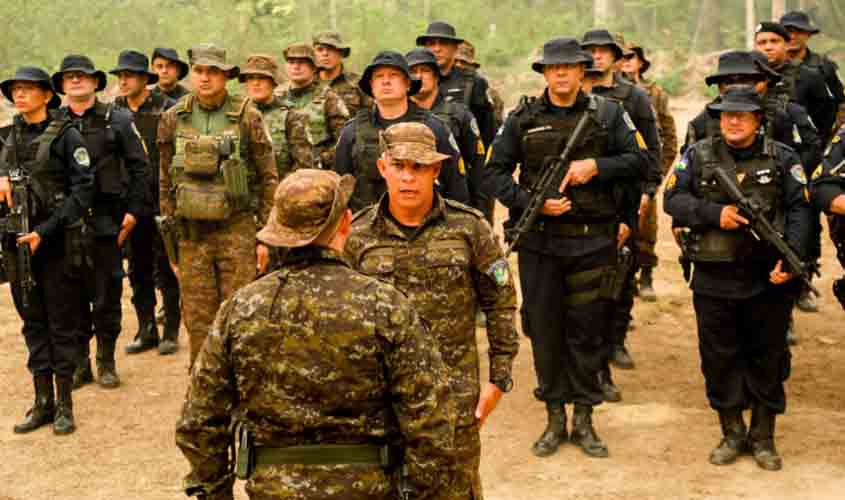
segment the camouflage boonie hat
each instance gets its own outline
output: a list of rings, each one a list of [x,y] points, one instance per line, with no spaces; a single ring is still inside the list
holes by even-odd
[[[349,57],[351,50],[350,46],[344,43],[339,32],[333,31],[325,31],[315,34],[312,41],[314,46],[319,45],[324,45],[332,47],[341,51],[343,59]]]
[[[623,34],[619,32],[615,32],[613,36],[617,44],[622,50],[622,56],[625,57],[635,54],[626,42]]]
[[[188,50],[188,56],[191,66],[195,65],[215,67],[222,70],[227,74],[227,78],[230,79],[237,77],[239,73],[239,67],[226,63],[226,50],[213,44],[201,44]]]
[[[389,154],[392,159],[413,161],[422,165],[429,165],[449,158],[449,156],[436,151],[436,138],[429,127],[419,122],[403,122],[389,127],[379,135],[380,150]]]
[[[270,246],[294,248],[309,245],[327,229],[337,222],[347,208],[355,185],[355,178],[349,175],[341,176],[332,171],[313,169],[300,169],[287,176],[279,185],[274,196],[274,204],[266,225],[257,234],[257,239]]]
[[[275,58],[271,55],[259,54],[253,54],[248,57],[245,65],[238,77],[239,82],[244,83],[248,75],[257,75],[269,77],[273,82],[274,86],[278,85],[279,80],[278,73],[278,65]]]
[[[475,56],[475,47],[469,42],[465,41],[460,43],[455,56],[456,60],[461,61],[478,69],[481,65],[476,61]]]
[[[293,59],[308,59],[315,67],[317,66],[316,55],[312,46],[305,43],[295,43],[284,49],[283,54],[286,61]]]

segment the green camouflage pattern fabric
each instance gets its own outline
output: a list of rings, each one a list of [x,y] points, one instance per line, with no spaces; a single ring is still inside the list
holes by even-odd
[[[372,98],[365,94],[358,86],[360,75],[349,71],[343,70],[340,75],[331,81],[321,80],[321,85],[328,86],[344,101],[350,116],[354,117],[359,109],[371,107],[373,103]]]
[[[471,488],[475,499],[481,499],[478,465],[480,460],[480,444],[477,421],[474,414],[480,395],[480,372],[475,323],[476,311],[478,306],[486,315],[490,365],[490,380],[502,380],[510,377],[513,360],[519,349],[519,340],[513,324],[516,300],[513,278],[498,242],[481,212],[456,202],[436,196],[433,210],[412,237],[407,236],[387,212],[387,196],[380,203],[357,213],[345,251],[350,262],[356,269],[392,284],[407,295],[437,341],[448,371],[457,414],[456,452],[461,458],[456,476],[456,493],[467,499]]]
[[[354,271],[332,250],[310,246],[292,250],[279,270],[241,289],[221,308],[193,370],[183,410],[176,429],[176,442],[192,467],[183,484],[187,493],[214,498],[232,498],[232,477],[228,452],[232,437],[229,425],[236,421],[247,427],[257,447],[278,447],[324,444],[383,444],[400,438],[405,444],[406,481],[413,499],[451,499],[452,495],[450,472],[454,466],[454,408],[450,399],[446,369],[436,347],[407,299],[393,287]],[[398,499],[396,474],[377,465],[259,465],[245,485],[251,499],[328,500]]]

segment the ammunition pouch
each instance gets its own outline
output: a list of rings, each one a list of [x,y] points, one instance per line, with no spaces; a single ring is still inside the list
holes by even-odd
[[[398,463],[397,455],[393,449],[386,445],[381,446],[371,445],[350,445],[321,444],[317,445],[295,446],[280,448],[259,447],[253,449],[255,466],[268,465],[344,465],[348,464],[371,465],[378,465],[386,469],[391,468]]]
[[[222,165],[225,186],[232,204],[236,207],[244,207],[248,205],[250,197],[249,182],[249,174],[245,165],[242,161],[230,159],[224,161]]]
[[[221,221],[229,218],[233,212],[233,207],[227,193],[227,186],[208,183],[199,184],[187,181],[180,184],[176,189],[176,216],[190,220],[211,221]]]
[[[80,220],[66,227],[64,231],[65,267],[66,274],[73,277],[77,277],[83,268],[90,243],[89,231],[81,218]]]
[[[180,237],[180,228],[178,223],[174,217],[162,216],[156,216],[155,221],[164,247],[168,258],[171,263],[178,264],[178,244]]]
[[[748,257],[753,251],[754,243],[751,235],[745,231],[728,231],[712,228],[699,232],[691,232],[686,244],[686,252],[691,262],[716,262],[729,263],[741,261]]]
[[[210,136],[201,136],[185,142],[184,173],[190,176],[202,178],[211,178],[217,175],[219,169],[221,156],[220,153],[220,146],[216,137]]]
[[[635,261],[635,256],[632,250],[627,246],[623,246],[618,252],[616,265],[608,268],[602,275],[601,287],[600,294],[601,298],[607,299],[615,301],[619,299],[626,282],[634,267]]]

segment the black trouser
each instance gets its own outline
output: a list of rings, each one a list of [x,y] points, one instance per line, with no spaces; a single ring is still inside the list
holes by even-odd
[[[714,297],[694,293],[693,298],[698,327],[700,352],[707,396],[713,409],[747,408],[754,402],[762,404],[776,413],[785,412],[786,402],[783,381],[788,377],[791,358],[785,336],[793,295],[786,284],[747,299],[739,300]]]
[[[539,389],[535,393],[542,401],[599,405],[602,401],[602,394],[598,381],[598,373],[602,365],[602,341],[607,322],[609,301],[600,297],[602,272],[615,263],[616,249],[611,245],[605,249],[580,257],[565,257],[553,256],[520,249],[518,256],[519,270],[523,300],[521,311],[524,331],[531,341]]]
[[[3,252],[10,283],[14,304],[23,322],[22,331],[29,354],[27,365],[33,376],[48,375],[54,374],[60,377],[72,377],[75,366],[75,359],[78,352],[75,331],[79,308],[79,293],[66,273],[65,260],[61,253],[49,253],[44,243],[32,257],[31,264],[35,285],[28,295],[28,308],[23,308],[22,291],[18,277],[14,251]]]
[[[153,216],[138,216],[136,225],[130,234],[129,241],[131,248],[129,255],[129,279],[133,291],[132,302],[139,317],[146,316],[150,318],[154,316],[156,303],[155,288],[155,277],[156,253],[154,240],[158,236]]]
[[[120,334],[122,314],[121,307],[122,283],[124,275],[121,250],[117,245],[117,235],[113,236],[98,236],[93,238],[87,249],[86,266],[82,271],[80,279],[84,301],[79,331],[79,340],[82,354],[86,357],[90,351],[89,343],[95,332],[100,342],[114,343]]]
[[[638,264],[635,260],[631,265],[626,274],[621,292],[617,300],[612,302],[611,311],[611,324],[607,330],[608,334],[605,340],[606,358],[608,362],[614,346],[624,346],[627,336],[628,327],[633,319],[632,312],[636,290],[636,275],[639,268]],[[631,250],[633,258],[637,260],[637,243],[630,238],[625,245]]]

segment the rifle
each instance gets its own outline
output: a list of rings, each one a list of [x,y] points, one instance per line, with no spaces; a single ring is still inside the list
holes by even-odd
[[[812,275],[817,272],[812,265],[803,262],[772,224],[764,215],[762,207],[758,201],[744,195],[737,184],[735,179],[721,167],[716,167],[714,172],[716,180],[727,195],[734,202],[741,212],[750,222],[748,229],[757,240],[763,240],[771,244],[783,256],[791,270],[798,275],[804,283],[815,296],[820,296],[819,292],[811,283]]]
[[[510,242],[504,255],[507,258],[520,239],[534,224],[545,202],[549,197],[546,193],[551,189],[558,189],[568,170],[570,162],[569,157],[576,144],[580,142],[588,121],[590,113],[585,111],[580,118],[572,134],[568,140],[562,152],[554,162],[546,166],[541,176],[531,188],[532,196],[528,205],[512,229],[507,231]]]
[[[3,233],[15,238],[16,254],[16,271],[19,284],[21,288],[21,301],[24,309],[28,309],[30,294],[35,286],[31,263],[32,254],[29,244],[17,244],[17,238],[28,234],[32,231],[30,218],[32,213],[30,180],[29,176],[19,168],[11,170],[9,178],[12,185],[12,192],[13,208],[9,209],[3,207],[4,216]]]

